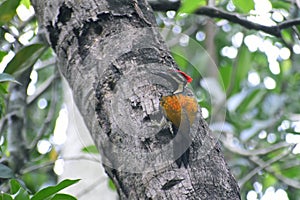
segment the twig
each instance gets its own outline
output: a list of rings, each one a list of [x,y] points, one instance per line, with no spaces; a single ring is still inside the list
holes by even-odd
[[[229,21],[234,23],[239,24],[248,29],[259,30],[264,31],[264,32],[281,38],[281,35],[279,27],[281,26],[277,25],[279,26],[266,26],[255,23],[247,20],[239,16],[238,14],[234,13],[233,14],[214,7],[203,6],[197,10],[196,10],[195,14],[203,15],[211,17],[225,19]]]
[[[175,2],[167,1],[148,1],[148,2],[152,8],[152,9],[156,11],[160,11],[165,12],[169,10],[178,10],[180,6],[180,1]]]
[[[36,91],[33,95],[27,97],[27,101],[26,99],[28,105],[29,105],[35,101],[33,100],[35,100],[49,88],[53,82],[57,77],[57,75],[53,75],[47,79]]]
[[[21,169],[21,174],[25,174],[45,167],[50,166],[55,164],[56,160],[52,160],[40,164],[31,166],[23,169],[22,171]],[[91,161],[99,163],[101,163],[100,159],[94,158],[88,156],[80,155],[82,156],[66,157],[60,159],[63,159],[65,161],[69,161],[86,160]]]
[[[284,21],[278,24],[278,27],[280,30],[289,28],[296,25],[300,25],[300,20],[298,17],[297,19],[289,20]]]
[[[78,192],[75,196],[78,198],[81,198],[85,195],[93,190],[98,186],[100,186],[100,184],[105,183],[105,182],[107,179],[108,178],[104,176],[100,178],[95,181],[91,184],[87,186],[82,190]]]
[[[284,142],[280,142],[268,147],[254,150],[248,150],[235,148],[231,146],[228,142],[224,141],[222,141],[225,147],[229,150],[240,155],[245,156],[253,156],[264,155],[282,148],[293,146],[293,144],[291,144]]]
[[[255,175],[260,171],[268,167],[272,164],[283,158],[291,152],[291,149],[287,150],[275,157],[271,159],[266,162],[262,161],[259,166],[254,169],[244,177],[240,180],[239,179],[238,183],[241,189],[242,188],[244,184],[248,181]],[[260,159],[256,156],[252,156],[254,157],[250,157],[250,160],[255,160]]]
[[[3,117],[1,118],[0,123],[0,138],[3,134],[3,130],[6,124],[8,119],[12,116],[14,115],[18,115],[19,113],[19,111],[13,111],[9,113],[8,113]]]
[[[226,11],[219,9],[215,7],[203,6],[198,9],[194,12],[195,14],[209,16],[209,17],[225,19],[229,21],[240,25],[248,29],[257,30],[259,30],[274,36],[277,37],[282,38],[281,35],[281,30],[285,29],[290,28],[296,25],[300,25],[300,18],[289,20],[284,21],[276,25],[272,26],[267,26],[252,22],[246,19],[241,17],[239,14],[235,13],[226,12]],[[180,7],[180,3],[176,3],[164,1],[155,2],[151,1],[149,1],[149,3],[155,11],[159,11],[178,10]]]
[[[52,120],[55,113],[58,96],[56,93],[57,91],[58,84],[55,80],[53,85],[52,92],[51,107],[50,107],[48,112],[47,117],[44,122],[42,126],[39,130],[36,137],[33,140],[30,144],[28,148],[28,149],[33,150],[36,146],[39,141],[44,135]],[[47,83],[42,89],[38,96],[44,92],[50,85],[53,82],[54,78],[57,75],[54,75],[53,78],[50,78],[46,81]]]
[[[53,161],[48,161],[37,165],[33,165],[22,170],[21,169],[21,174],[26,174],[39,169],[54,165],[55,161],[55,160]]]
[[[271,167],[268,167],[264,169],[269,173],[270,173],[275,176],[278,180],[280,180],[286,184],[297,189],[300,189],[300,182],[293,179],[291,179],[282,175],[278,173],[273,169]],[[251,161],[252,161],[257,164],[257,165],[262,166],[264,165],[264,161],[260,160],[262,159],[256,158],[258,159],[251,159]]]
[[[91,161],[99,163],[101,163],[101,160],[100,159],[93,156],[81,155],[80,156],[66,157],[63,158],[63,160],[67,161],[71,161],[86,160]]]
[[[285,162],[281,167],[282,170],[289,170],[290,168],[297,167],[299,168],[300,164],[300,161],[299,160],[295,160],[295,158],[292,158],[292,160]]]

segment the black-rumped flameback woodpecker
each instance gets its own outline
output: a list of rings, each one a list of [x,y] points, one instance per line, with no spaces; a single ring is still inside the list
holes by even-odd
[[[160,105],[165,116],[171,123],[172,127],[172,131],[174,135],[173,144],[173,155],[179,168],[180,168],[182,164],[187,168],[189,161],[189,154],[190,152],[189,147],[191,143],[190,130],[191,127],[194,122],[198,109],[198,104],[195,98],[190,94],[185,91],[186,84],[192,82],[192,78],[183,72],[179,70],[173,71],[168,74],[160,74],[160,76],[167,78],[175,89],[171,95],[166,96],[162,96],[160,100]]]

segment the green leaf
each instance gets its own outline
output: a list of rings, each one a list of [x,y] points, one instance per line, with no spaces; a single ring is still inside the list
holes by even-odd
[[[239,113],[243,113],[251,110],[255,107],[261,102],[262,102],[263,98],[266,93],[266,91],[264,90],[259,89],[261,88],[257,88],[252,90],[247,91],[247,95],[243,100],[240,105],[239,104],[238,111]]]
[[[11,195],[5,193],[1,193],[0,196],[0,200],[13,200],[13,197],[12,199]]]
[[[108,185],[111,190],[116,191],[116,187],[112,180],[113,179],[109,179],[108,181]]]
[[[71,180],[67,179],[65,180],[64,180],[55,186],[50,186],[39,191],[30,199],[33,200],[44,200],[49,197],[50,197],[58,192],[63,189],[78,182],[81,179]]]
[[[96,146],[95,145],[92,145],[82,148],[82,152],[86,153],[90,153],[99,154],[99,152]]]
[[[76,200],[76,198],[70,195],[66,194],[57,194],[52,198],[50,199],[53,200]]]
[[[4,82],[0,83],[0,95],[2,95],[3,97],[3,95],[8,93],[8,86],[9,86],[7,82]]]
[[[251,54],[248,49],[245,45],[242,45],[239,50],[238,54],[237,59],[236,69],[232,69],[237,71],[235,73],[236,76],[231,78],[235,79],[233,80],[236,80],[235,83],[234,91],[238,91],[241,85],[241,83],[246,77],[251,67]]]
[[[5,51],[0,51],[0,61],[1,63],[3,59],[8,53]]]
[[[221,83],[219,84],[224,85],[224,89],[227,90],[228,90],[228,89],[230,85],[232,73],[232,67],[230,66],[223,66],[225,67],[221,67],[219,68],[220,76],[220,81]]]
[[[0,5],[0,25],[2,25],[8,22],[15,16],[16,12],[16,10],[20,2],[20,0],[8,0],[6,1]]]
[[[188,65],[188,61],[184,58],[182,51],[181,53],[180,50],[172,50],[172,55],[175,61],[178,65],[179,66],[181,67],[186,66]]]
[[[6,73],[11,74],[16,76],[21,74],[23,72],[30,67],[34,65],[34,64],[41,55],[43,54],[45,50],[45,46],[42,44],[32,44],[21,49],[8,64],[4,71]]]
[[[294,31],[289,29],[285,29],[281,31],[282,36],[285,42],[290,43],[293,41],[293,37]]]
[[[29,200],[30,199],[28,194],[26,190],[25,189],[21,187],[17,193],[16,194],[14,198],[14,200]]]
[[[178,14],[179,15],[183,13],[192,13],[198,8],[202,6],[206,5],[206,0],[183,0],[180,8]]]
[[[5,100],[3,96],[2,95],[1,93],[0,95],[0,119],[4,114],[6,109]]]
[[[248,13],[249,11],[254,9],[254,4],[253,0],[233,0],[233,4],[238,8],[238,10],[243,12],[244,13]]]
[[[13,82],[18,84],[22,84],[20,83],[17,81],[16,81],[14,77],[8,74],[4,73],[0,73],[0,82]]]
[[[17,180],[13,179],[11,179],[10,182],[10,186],[11,194],[16,194],[22,186],[21,185]]]
[[[297,167],[292,167],[290,168],[286,169],[288,170],[284,170],[280,171],[283,175],[287,177],[292,179],[296,177],[299,177],[299,168]]]
[[[265,188],[267,188],[271,186],[274,186],[278,181],[275,177],[270,174],[266,173],[265,177],[264,175],[263,184]]]
[[[278,0],[274,1],[271,1],[272,7],[272,8],[281,9],[285,9],[287,11],[289,10],[291,5],[290,2],[286,1]]]
[[[31,4],[30,1],[31,0],[21,0],[21,4],[22,4],[28,9],[29,9]]]
[[[14,175],[12,169],[8,167],[7,166],[0,163],[0,178],[9,179],[7,178],[12,178]]]
[[[291,75],[289,74],[292,69],[293,65],[292,67],[292,61],[290,60],[285,60],[283,61],[282,61],[281,65],[282,73],[285,75],[289,75],[287,76]]]

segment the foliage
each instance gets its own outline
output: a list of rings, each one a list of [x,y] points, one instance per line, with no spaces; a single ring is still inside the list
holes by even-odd
[[[11,194],[6,193],[2,193],[0,196],[0,200],[14,200],[12,199],[19,200],[56,200],[61,199],[68,200],[72,200],[77,199],[73,197],[73,196],[65,194],[59,193],[58,192],[65,188],[70,186],[74,184],[80,180],[69,180],[67,179],[61,182],[54,186],[49,186],[43,189],[42,189],[35,194],[31,196],[28,192],[28,188],[24,187],[19,181],[15,179],[11,179],[10,182],[10,192]]]
[[[9,74],[5,73],[0,73],[0,117],[2,117],[5,112],[5,96],[8,92],[8,88],[9,84],[7,83],[12,82],[18,84],[20,84],[14,77]]]
[[[206,1],[204,0],[184,0],[181,2],[181,6],[180,9],[178,13],[179,13],[179,15],[183,13],[191,13],[195,11],[195,10],[201,6],[205,5],[206,3]]]
[[[31,199],[35,200],[42,199],[68,199],[72,200],[76,198],[66,194],[58,193],[59,191],[76,183],[79,180],[64,180],[56,185],[57,177],[53,170],[54,165],[59,153],[57,149],[58,145],[51,141],[55,125],[55,121],[61,108],[62,100],[61,85],[58,78],[53,51],[47,45],[39,43],[37,33],[37,22],[35,17],[32,12],[32,7],[29,0],[8,0],[4,1],[0,1],[0,63],[1,67],[0,80],[0,115],[1,119],[0,138],[1,147],[0,152],[0,186],[1,192],[0,199],[11,199],[22,200]],[[41,142],[45,142],[49,145],[48,149],[42,151],[38,148]],[[23,123],[23,127],[8,122],[13,120]],[[20,135],[12,135],[19,128],[25,131]],[[19,160],[18,154],[24,155],[23,160]],[[20,91],[26,91],[23,93],[17,93]],[[17,101],[10,103],[12,99]],[[26,17],[23,13],[27,13]]]

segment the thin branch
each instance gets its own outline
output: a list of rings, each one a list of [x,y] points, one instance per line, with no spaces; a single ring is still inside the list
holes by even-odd
[[[28,96],[26,101],[28,105],[29,105],[35,101],[33,100],[35,100],[49,88],[53,82],[57,77],[57,75],[53,75],[50,77],[39,87],[38,88],[34,94],[30,96]]]
[[[102,184],[106,182],[105,181],[109,180],[108,179],[106,176],[102,176],[104,177],[99,178],[91,184],[87,186],[82,190],[78,192],[75,196],[78,198],[83,198],[83,196],[84,196],[88,193],[92,191]]]
[[[99,163],[101,163],[101,161],[98,157],[97,159],[95,156],[88,155],[90,156],[84,155],[78,155],[80,156],[65,157],[64,156],[63,160],[68,161],[72,161],[85,160],[94,162]]]
[[[292,160],[285,162],[281,167],[282,170],[289,170],[291,168],[298,167],[298,169],[300,165],[300,161],[299,160],[295,160],[295,158],[292,158]]]
[[[273,169],[274,168],[268,167],[264,169],[269,173],[273,175],[279,180],[286,184],[287,185],[288,185],[297,189],[300,189],[300,182],[296,180],[286,177],[281,174],[280,174]],[[264,161],[259,158],[257,158],[253,159],[255,158],[251,159],[251,161],[252,161],[261,167],[264,165]]]
[[[36,146],[39,141],[44,135],[49,127],[50,124],[53,119],[53,117],[55,113],[57,103],[58,99],[56,92],[57,92],[58,85],[57,81],[54,81],[54,86],[53,84],[52,92],[51,107],[50,107],[48,112],[47,117],[44,122],[42,126],[39,130],[36,137],[34,139],[30,144],[28,148],[28,149],[33,150]],[[53,78],[54,79],[49,78],[47,81],[46,87],[44,87],[42,91],[44,92],[46,88],[48,88],[55,79]],[[39,95],[43,93],[39,93]],[[55,77],[56,75],[52,76]],[[50,79],[52,80],[49,80]]]
[[[295,144],[291,144],[284,142],[280,142],[268,147],[254,150],[251,150],[239,149],[231,146],[231,144],[228,144],[230,143],[223,140],[222,141],[223,143],[226,148],[232,152],[236,153],[243,156],[253,156],[264,155],[277,150],[283,148],[289,147],[294,145]]]
[[[271,26],[267,26],[252,22],[246,19],[241,17],[239,14],[235,13],[228,12],[215,7],[203,6],[198,9],[194,12],[195,14],[208,16],[214,18],[216,18],[225,19],[229,21],[240,25],[248,29],[262,31],[271,35],[281,38],[281,30],[285,29],[290,28],[296,25],[300,25],[300,20],[299,18],[291,20],[287,20],[277,24],[278,25]],[[153,1],[149,1],[149,3],[155,11],[163,11],[165,12],[169,10],[178,10],[180,7],[180,3],[176,3],[164,1],[155,2]]]
[[[300,18],[296,18],[298,19],[288,20],[284,21],[278,24],[278,27],[280,30],[290,28],[293,26],[300,25]]]
[[[178,10],[180,7],[180,1],[175,2],[167,1],[152,1],[148,0],[148,2],[154,11],[158,11],[165,12],[171,10]]]
[[[22,170],[21,169],[21,174],[26,174],[36,170],[44,168],[50,166],[54,165],[56,160],[52,161],[53,160],[49,161],[36,165],[33,165]]]
[[[260,30],[271,35],[282,38],[281,37],[281,33],[279,28],[279,24],[278,26],[266,26],[255,23],[247,20],[241,17],[236,13],[230,13],[217,8],[205,6],[196,10],[195,14],[203,15],[211,17],[225,19],[229,21],[240,25],[246,28],[252,30],[250,29],[256,30]]]
[[[21,174],[24,174],[29,173],[33,171],[41,169],[46,167],[51,166],[55,164],[56,160],[52,160],[50,161],[44,162],[40,164],[37,165],[33,165],[28,167],[21,170]],[[73,161],[84,160],[91,161],[99,163],[101,163],[101,160],[97,158],[89,156],[79,155],[81,156],[67,157],[60,158],[63,159],[65,161]]]
[[[3,130],[6,124],[7,124],[7,120],[13,116],[15,115],[19,115],[19,111],[13,111],[9,113],[8,113],[3,117],[1,118],[0,123],[0,138],[3,134]]]
[[[57,60],[56,56],[54,56],[50,58],[45,61],[42,61],[41,64],[36,67],[36,65],[34,69],[37,71],[41,70],[48,67],[55,66],[57,61]]]
[[[287,150],[275,157],[271,159],[266,162],[262,161],[261,165],[260,165],[247,174],[247,175],[240,180],[239,179],[238,185],[239,183],[240,188],[242,188],[244,184],[248,181],[260,171],[268,167],[274,163],[288,155],[291,151],[291,149]],[[258,159],[257,156],[253,156],[255,157],[249,158],[252,160]]]

